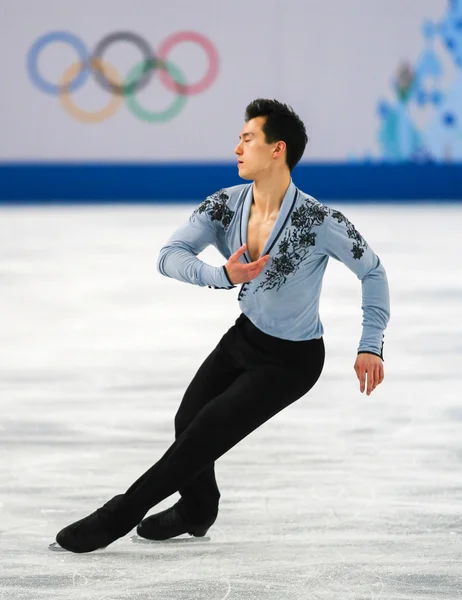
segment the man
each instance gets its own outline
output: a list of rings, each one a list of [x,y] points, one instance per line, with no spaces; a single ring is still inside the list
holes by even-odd
[[[60,546],[74,552],[88,552],[106,546],[138,525],[138,534],[146,539],[160,540],[186,533],[202,537],[217,518],[220,495],[214,474],[214,462],[241,440],[285,407],[305,395],[319,379],[324,363],[323,329],[318,311],[322,279],[330,256],[342,261],[362,282],[363,330],[354,367],[360,382],[360,391],[369,395],[384,378],[382,356],[383,334],[389,319],[389,295],[386,274],[380,260],[344,215],[323,205],[295,187],[290,174],[303,155],[307,141],[304,124],[291,108],[274,100],[257,99],[247,107],[245,121],[235,152],[240,176],[254,182],[221,190],[209,196],[171,237],[161,250],[158,262],[159,273],[183,282],[220,289],[231,289],[241,283],[238,298],[242,313],[202,365],[187,389],[175,419],[175,441],[160,460],[144,474],[123,494],[116,496],[92,514],[60,531],[56,539]],[[209,266],[196,256],[212,243],[228,261],[223,267]],[[177,491],[181,497],[175,505],[159,514],[143,518],[153,506]]]

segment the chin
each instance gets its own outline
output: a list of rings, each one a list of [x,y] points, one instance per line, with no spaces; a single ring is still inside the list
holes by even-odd
[[[242,179],[248,180],[252,180],[253,178],[253,176],[249,173],[246,171],[242,169],[239,169],[238,174]]]

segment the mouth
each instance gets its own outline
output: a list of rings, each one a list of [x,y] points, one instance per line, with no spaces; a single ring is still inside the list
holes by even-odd
[[[237,164],[239,165],[243,164],[243,161],[239,161],[238,159]]]

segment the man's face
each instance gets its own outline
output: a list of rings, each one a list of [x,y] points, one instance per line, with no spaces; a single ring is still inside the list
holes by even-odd
[[[269,170],[272,165],[272,161],[273,153],[276,147],[276,143],[267,144],[262,128],[267,117],[257,117],[248,121],[244,126],[239,137],[240,140],[234,151],[238,159],[238,166],[239,176],[245,179],[254,179],[264,172]]]

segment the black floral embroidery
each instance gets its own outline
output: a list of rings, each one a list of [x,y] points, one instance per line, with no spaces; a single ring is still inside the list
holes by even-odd
[[[312,227],[321,225],[324,221],[325,217],[329,214],[329,209],[321,204],[313,204],[308,198],[305,204],[296,209],[291,216],[291,226],[286,232],[283,239],[279,242],[277,255],[274,257],[272,267],[267,271],[265,280],[255,289],[254,294],[260,289],[267,290],[278,289],[287,281],[287,277],[297,271],[303,261],[310,252],[311,248],[315,246],[316,238],[316,233],[312,231]]]
[[[351,250],[354,259],[361,259],[365,251],[363,250],[367,248],[367,243],[355,228],[353,224],[339,211],[332,211],[332,217],[337,220],[338,223],[345,223],[348,237],[354,240],[353,245]]]
[[[222,223],[225,231],[227,230],[235,213],[227,205],[227,201],[229,197],[223,189],[214,193],[207,197],[193,213],[191,217],[194,222],[195,218],[195,215],[204,213],[205,212],[210,216],[212,221],[218,221]]]

